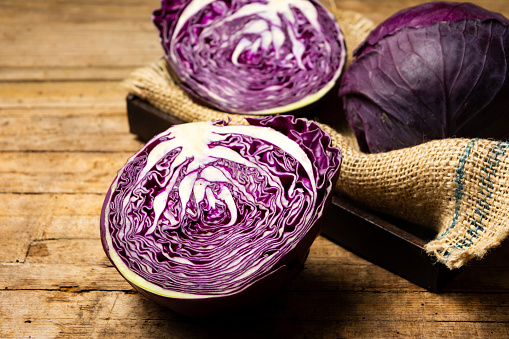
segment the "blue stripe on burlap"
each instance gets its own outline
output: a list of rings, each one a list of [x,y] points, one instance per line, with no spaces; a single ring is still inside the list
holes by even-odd
[[[500,164],[500,158],[504,156],[509,147],[509,143],[505,142],[498,142],[490,151],[487,160],[483,168],[483,174],[480,181],[479,188],[479,197],[477,202],[475,211],[476,217],[471,223],[471,226],[467,233],[468,233],[469,237],[465,237],[462,242],[454,246],[458,249],[462,249],[471,246],[473,243],[473,239],[478,238],[479,236],[484,230],[486,226],[485,224],[490,208],[490,202],[487,200],[491,198],[493,191],[493,180],[496,174],[496,172]]]
[[[463,196],[464,192],[464,183],[463,179],[464,173],[464,169],[467,158],[469,157],[474,146],[478,139],[472,139],[469,143],[465,148],[462,154],[459,159],[459,163],[456,169],[456,174],[455,178],[456,188],[454,193],[455,203],[455,209],[453,219],[451,223],[442,234],[437,237],[437,240],[439,240],[449,233],[449,231],[455,227],[458,219],[461,206],[461,200]]]
[[[457,249],[463,249],[472,245],[474,239],[479,237],[480,233],[486,228],[485,222],[490,209],[490,204],[489,200],[493,192],[493,181],[500,163],[501,159],[505,154],[509,146],[509,142],[499,142],[490,149],[488,156],[483,166],[481,178],[479,182],[479,197],[476,203],[475,213],[477,217],[473,220],[465,238],[454,247]],[[465,148],[459,160],[455,178],[456,188],[454,193],[455,205],[455,209],[453,219],[451,223],[441,235],[437,237],[437,241],[446,235],[456,226],[460,214],[460,210],[462,205],[461,200],[464,194],[464,182],[465,164],[467,159],[470,155],[474,146],[478,139],[472,139]],[[443,256],[447,257],[450,253],[446,252]]]

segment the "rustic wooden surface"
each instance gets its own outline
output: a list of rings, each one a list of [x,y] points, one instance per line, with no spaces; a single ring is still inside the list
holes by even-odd
[[[159,5],[159,1],[109,0],[68,1],[52,0],[0,0],[0,338],[117,338],[286,337],[290,338],[383,337],[509,337],[509,270],[507,246],[464,271],[440,294],[432,294],[358,257],[323,238],[315,242],[305,269],[281,294],[256,306],[235,314],[209,319],[188,319],[156,305],[134,292],[109,263],[102,250],[99,235],[99,214],[104,195],[116,172],[128,157],[142,145],[128,130],[125,107],[125,91],[119,84],[134,69],[152,62],[161,56],[157,34],[150,20],[150,12]],[[339,7],[363,13],[377,23],[401,8],[422,2],[409,0],[344,0],[336,2]],[[509,16],[509,2],[497,0],[475,1],[481,5]]]

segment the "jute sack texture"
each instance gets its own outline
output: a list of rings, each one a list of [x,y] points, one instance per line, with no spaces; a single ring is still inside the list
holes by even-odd
[[[336,190],[370,209],[383,212],[432,229],[436,232],[436,238],[426,244],[425,249],[431,255],[451,269],[458,268],[475,258],[482,258],[490,249],[499,245],[508,236],[509,184],[509,143],[483,139],[447,139],[431,141],[417,146],[389,152],[374,154],[364,154],[359,151],[352,133],[347,129],[336,130],[325,124],[320,125],[330,134],[334,146],[340,148],[343,154],[343,161]],[[247,124],[243,115],[225,113],[196,104],[187,95],[174,81],[168,72],[165,61],[161,60],[135,71],[124,83],[127,90],[150,103],[157,108],[187,122],[231,119],[231,124]],[[330,9],[335,13],[345,36],[348,51],[347,66],[351,60],[351,52],[366,36],[374,26],[372,22],[358,13],[336,9],[332,0]]]

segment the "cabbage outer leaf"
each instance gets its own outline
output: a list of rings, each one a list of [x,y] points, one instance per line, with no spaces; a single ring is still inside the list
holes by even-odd
[[[509,123],[509,107],[506,102],[509,95],[508,67],[509,59],[509,42],[508,21],[463,19],[454,21],[440,21],[424,27],[403,27],[393,34],[385,36],[355,59],[343,77],[339,93],[343,100],[346,117],[357,138],[362,151],[374,153],[413,146],[429,140],[451,137],[475,137],[509,139],[509,132],[506,127]]]

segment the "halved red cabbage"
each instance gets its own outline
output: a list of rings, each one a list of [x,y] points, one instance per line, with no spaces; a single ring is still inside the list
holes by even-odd
[[[330,137],[314,122],[289,116],[279,116],[260,119],[249,119],[250,125],[229,125],[223,122],[201,122],[176,125],[152,139],[120,169],[106,196],[101,215],[101,237],[106,254],[123,277],[135,288],[147,297],[180,313],[197,316],[222,312],[267,296],[289,281],[302,268],[311,244],[320,231],[322,220],[339,173],[341,154],[338,149],[332,147]]]
[[[355,52],[357,56],[343,76],[339,93],[342,98],[346,117],[356,136],[362,151],[374,153],[413,146],[429,140],[451,137],[477,137],[503,139],[509,139],[509,107],[508,103],[509,91],[509,21],[499,13],[493,13],[471,3],[434,2],[416,6],[399,12],[389,18],[373,31]]]
[[[162,0],[161,8],[154,11],[153,20],[160,32],[160,38],[170,70],[190,96],[199,102],[226,112],[250,114],[268,114],[290,112],[315,103],[333,88],[340,76],[346,59],[344,38],[336,18],[316,0]]]

